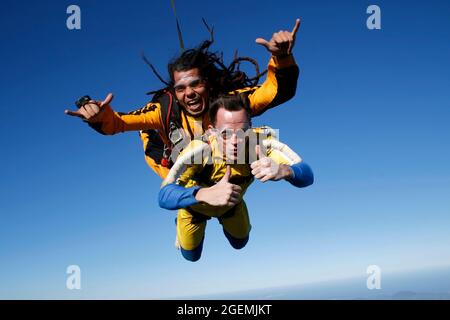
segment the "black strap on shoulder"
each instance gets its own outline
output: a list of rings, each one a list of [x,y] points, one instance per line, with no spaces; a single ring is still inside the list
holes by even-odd
[[[152,102],[159,102],[161,109],[161,114],[162,122],[164,130],[164,134],[169,142],[169,136],[171,129],[171,124],[173,124],[180,129],[181,125],[181,116],[179,107],[173,94],[166,90],[161,94],[157,95],[153,98]]]

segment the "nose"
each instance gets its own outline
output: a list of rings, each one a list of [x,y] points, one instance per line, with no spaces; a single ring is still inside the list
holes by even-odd
[[[189,86],[187,86],[187,88],[185,90],[185,95],[190,98],[196,97],[195,96],[196,94],[194,90]]]
[[[231,137],[230,138],[230,142],[233,143],[231,144],[235,146],[237,145],[239,141],[238,141],[239,139],[237,133],[233,133]]]

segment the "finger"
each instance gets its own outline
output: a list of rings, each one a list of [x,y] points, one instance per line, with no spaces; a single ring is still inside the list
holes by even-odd
[[[272,39],[273,39],[276,44],[282,44],[283,42],[282,38],[281,37],[280,33],[275,33],[277,34],[274,34]]]
[[[254,169],[250,172],[255,176],[259,173],[260,173],[262,169],[261,167],[258,167]]]
[[[259,167],[260,165],[259,160],[252,162],[250,166],[251,166],[251,169],[255,169]]]
[[[232,197],[231,195],[228,201],[231,201],[235,203],[236,204],[240,202],[241,201],[240,196],[241,195],[234,196],[236,195],[232,195]]]
[[[259,160],[252,162],[250,166],[253,173],[253,170],[259,170],[263,168],[270,167],[272,164],[272,160],[268,157],[261,154],[258,156],[261,157],[260,160]]]
[[[271,168],[264,168],[258,175],[259,179],[261,180],[267,177],[270,179],[271,178],[273,174],[271,170],[269,169]]]
[[[296,21],[293,29],[291,33],[292,37],[295,39],[296,34],[300,26],[301,21],[300,19],[296,19]]]
[[[292,50],[294,43],[294,39],[293,41],[289,43],[289,47],[288,48],[287,53],[289,56],[292,52]]]
[[[98,106],[100,106],[102,102],[100,101],[92,100],[88,100],[90,101],[86,104],[94,104]]]
[[[270,43],[266,40],[262,38],[257,38],[255,41],[256,43],[265,47],[270,50]]]
[[[228,207],[233,207],[237,205],[238,203],[239,202],[234,202],[230,201],[225,205]]]
[[[110,105],[109,104],[113,99],[113,94],[111,93],[109,93],[105,99],[101,103],[100,107],[102,107],[106,105]]]
[[[292,50],[294,46],[295,42],[295,38],[294,38],[289,42],[289,46],[287,52],[288,55],[292,54]]]
[[[83,107],[88,111],[90,115],[94,116],[97,115],[100,109],[100,107],[98,105],[94,104],[88,104]]]
[[[258,160],[263,158],[264,156],[261,150],[261,149],[260,145],[256,145],[255,148],[255,152],[257,156],[257,158]]]
[[[237,204],[240,200],[239,197],[240,196],[231,196],[229,200],[230,201],[231,201]]]
[[[271,178],[272,180],[272,177],[268,175],[265,176],[261,179],[259,180],[263,183],[269,181]]]
[[[230,165],[227,165],[226,171],[223,177],[222,178],[219,182],[220,183],[228,182],[231,175],[231,169]]]
[[[80,118],[85,119],[85,118],[82,114],[77,111],[73,111],[66,109],[64,112],[66,115],[79,117]]]
[[[237,192],[240,194],[242,192],[242,188],[241,187],[237,185],[233,185],[232,190],[232,191]]]
[[[282,43],[289,43],[287,42],[291,41],[291,36],[289,32],[281,32],[280,31],[279,36],[282,40]]]
[[[79,109],[82,114],[83,112],[84,111],[88,116],[89,117],[85,117],[88,118],[95,116],[95,112],[94,114],[91,109],[88,105],[85,105]]]
[[[265,156],[262,160],[261,158],[261,166],[265,168],[270,168],[272,164],[272,162],[270,158],[266,157]]]
[[[240,193],[235,191],[232,191],[231,196],[230,194],[231,197],[240,198]]]
[[[261,180],[264,176],[265,178],[265,174],[262,172],[261,172],[256,175],[255,176],[256,179]]]
[[[255,178],[259,180],[265,176],[267,175],[267,170],[260,170],[257,174],[256,172]]]

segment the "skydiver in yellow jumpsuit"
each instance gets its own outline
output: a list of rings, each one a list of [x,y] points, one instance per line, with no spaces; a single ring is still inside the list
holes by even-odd
[[[187,260],[196,261],[200,258],[202,250],[206,225],[206,221],[213,217],[218,218],[223,227],[224,234],[235,249],[242,249],[248,241],[251,227],[247,207],[243,198],[247,188],[253,181],[255,177],[263,182],[270,180],[286,180],[298,187],[306,187],[313,183],[313,174],[309,166],[295,153],[276,139],[268,128],[251,128],[250,111],[245,96],[221,97],[211,105],[209,113],[212,124],[208,133],[203,140],[194,140],[180,155],[162,185],[159,196],[160,206],[167,209],[178,209],[177,222],[177,236],[182,254]],[[266,149],[267,157],[252,161],[250,150],[260,150],[260,148]],[[258,143],[259,139],[259,145],[252,145],[251,141]]]

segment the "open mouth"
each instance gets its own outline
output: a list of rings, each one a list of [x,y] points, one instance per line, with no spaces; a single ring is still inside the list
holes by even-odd
[[[189,109],[193,111],[197,111],[201,109],[202,105],[202,100],[200,98],[196,98],[196,99],[191,100],[186,103],[186,104]]]

